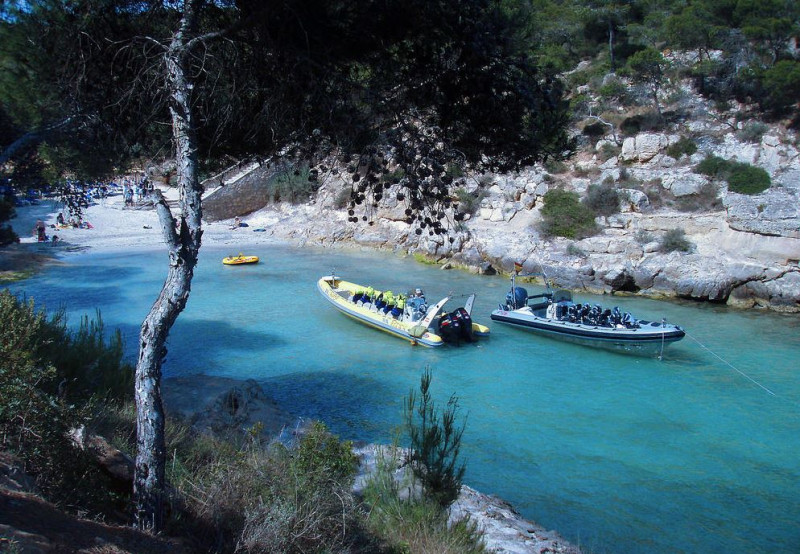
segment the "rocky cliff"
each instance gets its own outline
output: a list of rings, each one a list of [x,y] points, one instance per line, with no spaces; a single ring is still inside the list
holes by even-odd
[[[460,193],[475,199],[475,210],[465,221],[453,223],[451,235],[417,234],[405,221],[405,202],[397,200],[398,187],[389,190],[370,215],[371,221],[348,223],[345,208],[340,207],[343,190],[350,188],[337,174],[322,175],[319,192],[304,205],[270,205],[261,213],[262,223],[276,236],[325,245],[348,243],[423,255],[434,261],[486,272],[511,272],[515,261],[523,262],[526,273],[545,273],[555,286],[604,293],[626,292],[659,297],[676,297],[793,312],[800,311],[800,154],[796,133],[780,126],[761,124],[758,136],[745,132],[753,123],[719,115],[703,103],[685,103],[663,130],[636,133],[624,138],[612,135],[593,140],[581,134],[582,147],[567,163],[532,167],[516,174],[471,176],[464,179]],[[594,236],[578,240],[545,237],[540,230],[542,200],[547,191],[559,187],[584,195],[591,184],[616,187],[621,199],[618,213],[596,219],[601,231]],[[772,185],[761,194],[747,195],[729,191],[725,182],[701,174],[696,167],[709,155],[766,169]],[[208,198],[218,217],[249,213],[264,207],[230,199],[255,196],[254,190],[265,186],[268,174],[261,179],[234,179]],[[664,252],[659,241],[669,230],[682,230],[691,247],[685,252]],[[677,154],[671,147],[683,139],[697,146],[693,155]]]

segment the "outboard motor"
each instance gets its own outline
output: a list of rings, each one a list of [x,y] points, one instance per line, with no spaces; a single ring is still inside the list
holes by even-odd
[[[513,291],[510,291],[506,296],[506,303],[510,308],[512,310],[521,308],[525,306],[527,301],[528,294],[525,288],[519,287],[514,287]]]
[[[460,324],[459,320],[450,314],[444,313],[439,320],[439,334],[445,342],[452,343],[456,343],[460,342],[461,335]]]
[[[470,342],[474,341],[471,316],[463,306],[453,311],[450,315],[451,318],[459,323],[460,327],[460,337]]]

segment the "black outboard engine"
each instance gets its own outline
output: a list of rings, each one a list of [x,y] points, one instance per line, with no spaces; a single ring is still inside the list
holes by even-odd
[[[525,288],[519,287],[514,287],[513,292],[507,293],[506,298],[506,303],[508,307],[512,310],[521,308],[525,306],[527,301],[528,294]]]
[[[461,322],[450,314],[444,313],[439,320],[439,334],[446,343],[459,343],[461,338]]]
[[[473,342],[474,340],[471,316],[463,306],[453,311],[450,315],[451,318],[459,322],[460,326],[460,337],[469,342]]]

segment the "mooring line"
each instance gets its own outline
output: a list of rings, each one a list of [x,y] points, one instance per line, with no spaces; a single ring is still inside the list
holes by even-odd
[[[696,342],[699,345],[722,362],[741,375],[771,395],[778,397],[778,395],[748,375],[714,352],[702,343],[696,338],[687,332],[686,335]]]

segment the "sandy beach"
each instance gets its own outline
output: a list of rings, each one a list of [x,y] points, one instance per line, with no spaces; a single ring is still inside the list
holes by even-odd
[[[59,241],[54,250],[51,244],[39,244],[33,231],[35,219],[27,215],[31,208],[18,209],[19,217],[11,222],[20,239],[20,245],[37,246],[40,253],[55,252],[61,250],[87,247],[97,251],[128,251],[136,249],[153,249],[166,248],[156,210],[148,201],[142,201],[131,207],[125,206],[122,194],[117,194],[98,201],[84,210],[83,221],[90,224],[92,228],[55,228],[58,211],[53,211],[45,219],[48,237],[58,236]],[[240,246],[281,242],[269,231],[269,227],[279,220],[274,210],[265,209],[240,219],[246,227],[232,228],[234,221],[203,222],[203,245],[231,245],[233,251]],[[164,188],[162,192],[173,210],[173,215],[177,215],[178,188]],[[69,220],[69,214],[64,210],[64,218]],[[265,232],[255,232],[256,229],[265,229]],[[59,206],[53,201],[54,210]]]

